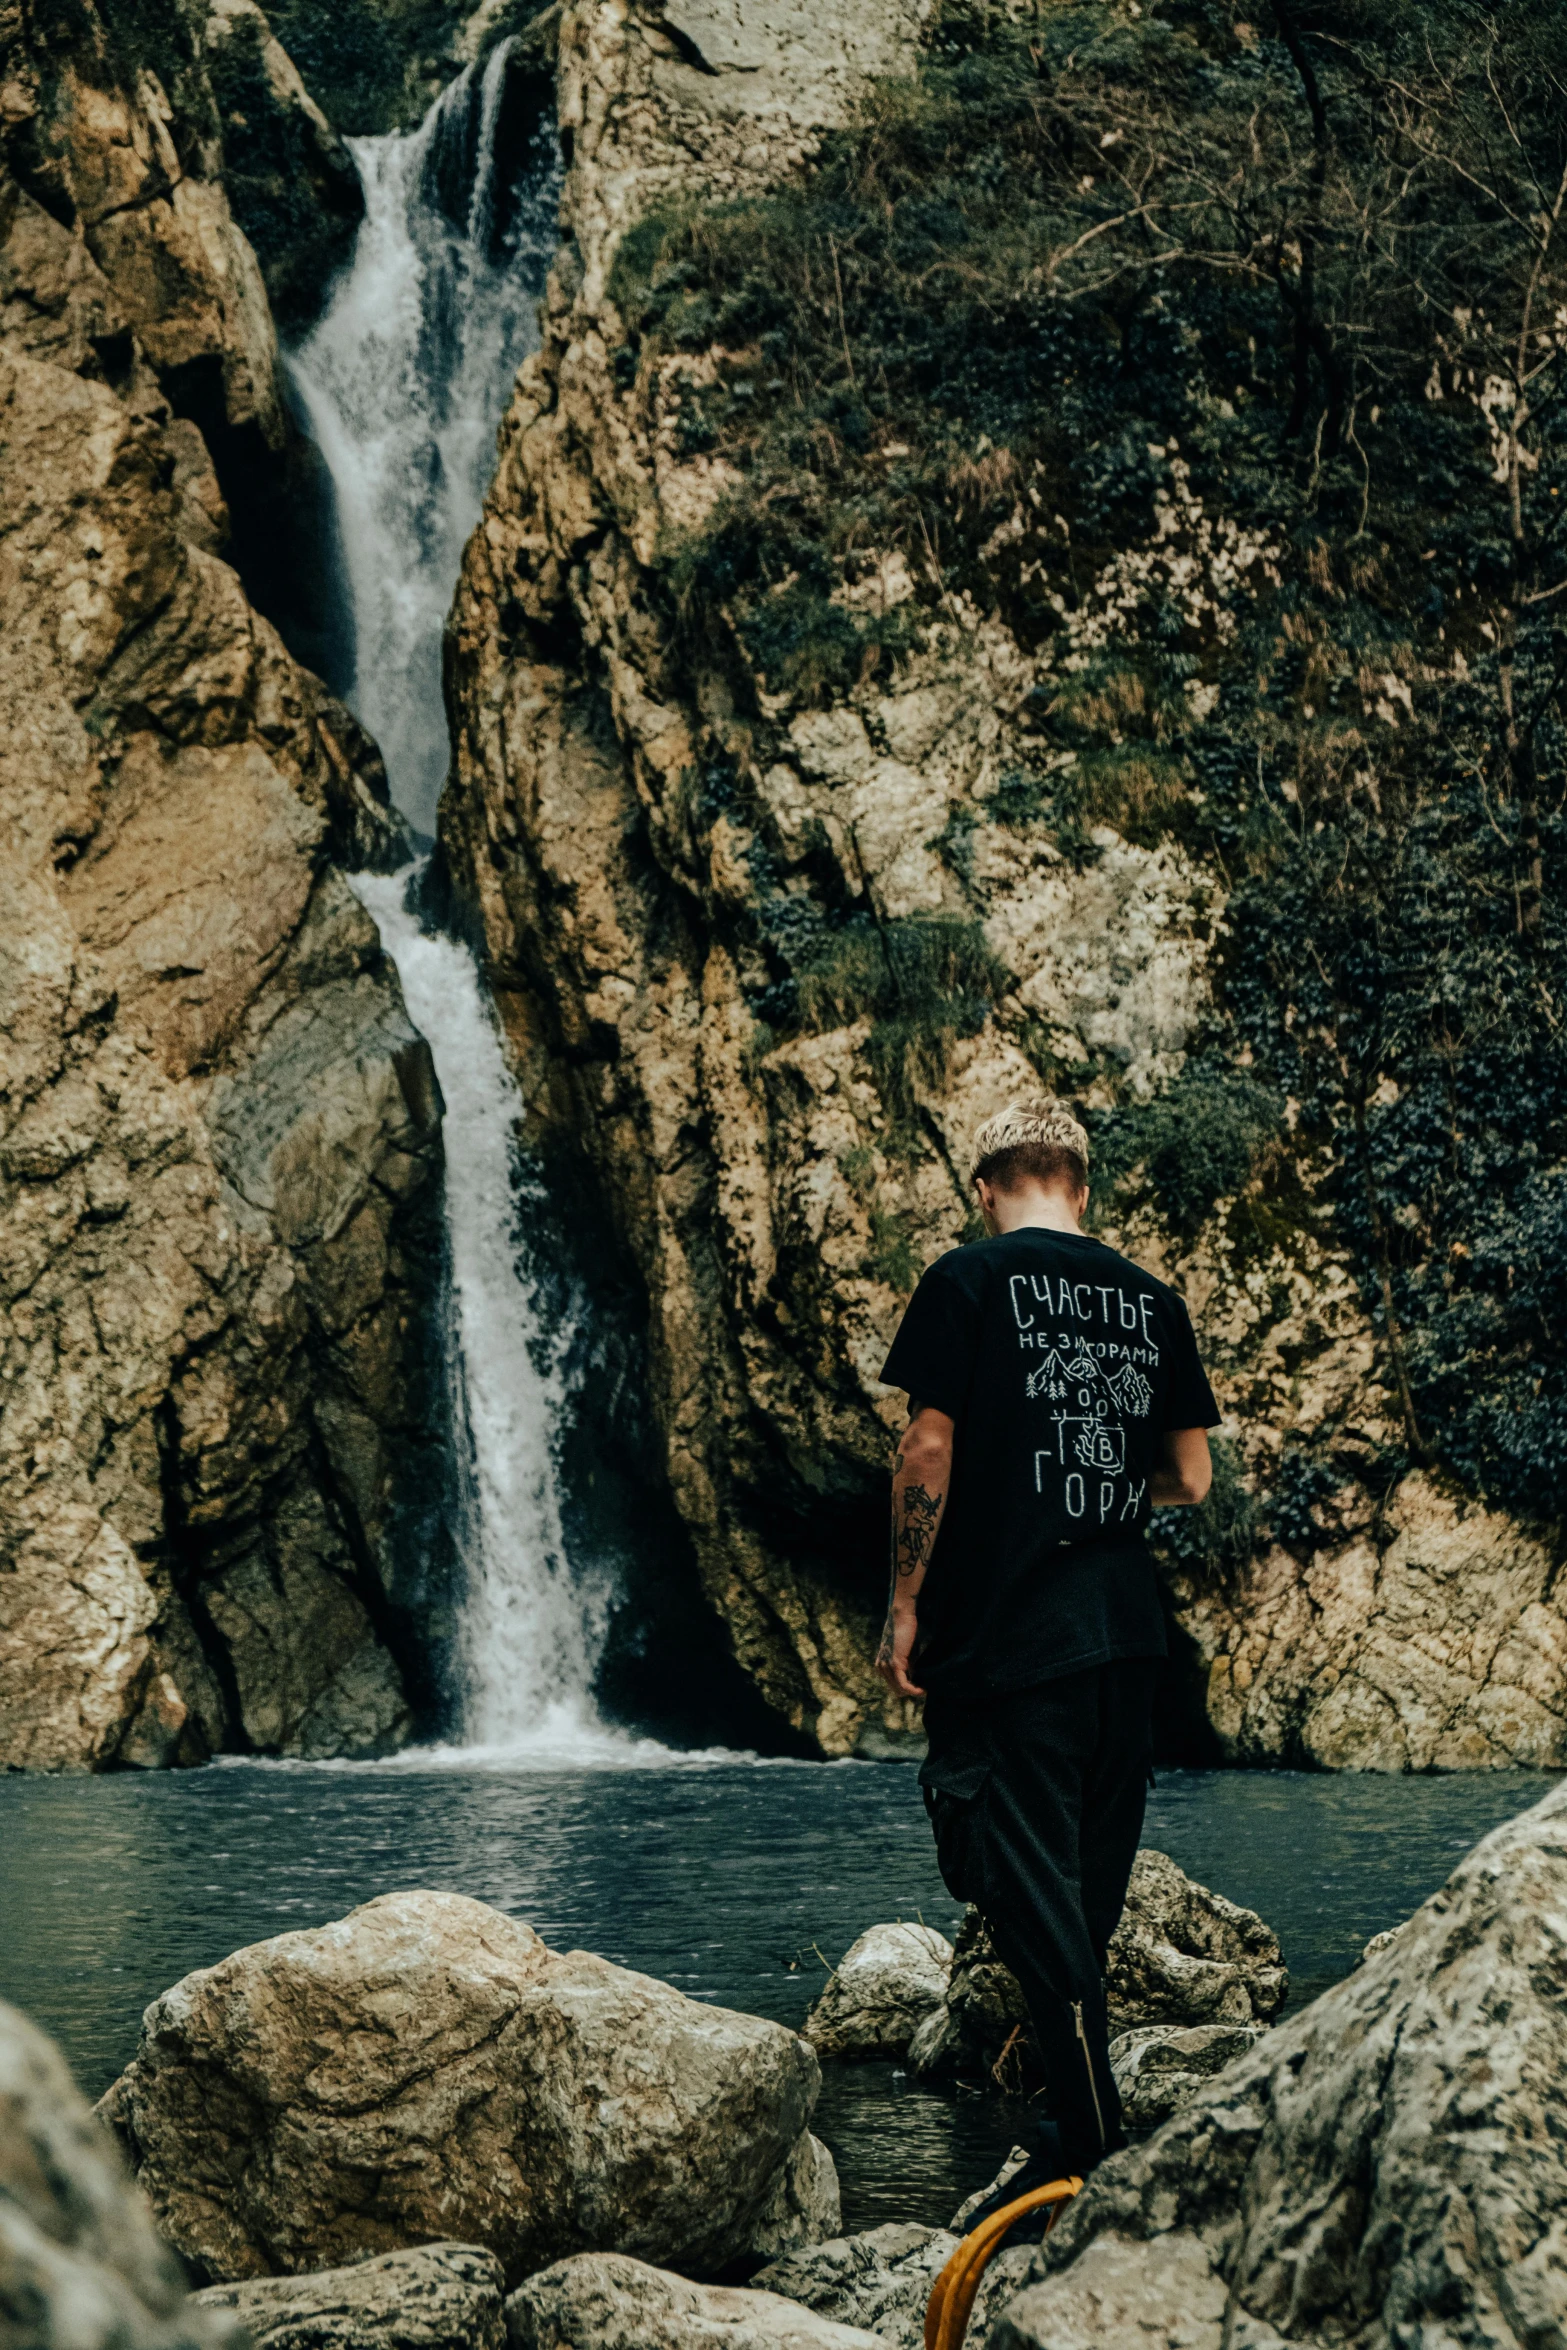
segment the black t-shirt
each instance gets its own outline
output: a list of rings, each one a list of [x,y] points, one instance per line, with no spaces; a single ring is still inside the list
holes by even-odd
[[[1028,1227],[950,1252],[926,1270],[880,1376],[955,1420],[954,1459],[946,1510],[919,1599],[914,1678],[952,1698],[1025,1687],[1115,1658],[1164,1655],[1165,1637],[1152,1560],[1142,1535],[1150,1517],[1149,1482],[1168,1430],[1216,1425],[1219,1417],[1184,1303],[1172,1290],[1110,1248],[1084,1235]]]

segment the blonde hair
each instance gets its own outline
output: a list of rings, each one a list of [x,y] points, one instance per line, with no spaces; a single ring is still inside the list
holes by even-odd
[[[1031,1178],[1049,1183],[1066,1177],[1076,1189],[1086,1185],[1089,1159],[1089,1137],[1069,1105],[1050,1095],[1012,1104],[984,1122],[974,1135],[970,1159],[970,1180],[981,1177],[1003,1189],[1013,1188],[1020,1179]]]

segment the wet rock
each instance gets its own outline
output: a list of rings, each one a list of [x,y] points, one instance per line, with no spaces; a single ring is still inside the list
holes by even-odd
[[[567,2259],[537,2275],[511,2297],[506,2306],[511,2350],[880,2350],[885,2338],[832,2320],[768,2291],[702,2285],[617,2254],[589,2254]]]
[[[230,2312],[257,2350],[505,2350],[502,2270],[492,2253],[468,2244],[433,2244],[368,2259],[340,2268],[295,2277],[265,2278],[208,2288],[192,2297],[197,2309]]]
[[[992,2330],[993,2350],[1127,2350],[1152,2340],[1178,2340],[1190,2350],[1220,2350],[1221,2343],[1331,2345],[1426,2341],[1511,2346],[1557,2339],[1567,2318],[1567,2150],[1555,2125],[1567,2035],[1567,1789],[1555,1789],[1536,1807],[1485,1839],[1387,1947],[1226,2070],[1145,2144],[1107,2163],[1031,2261],[1029,2280]]]
[[[511,2282],[574,2251],[612,2249],[706,2273],[839,2224],[830,2159],[806,2134],[821,2075],[813,2051],[784,2027],[704,2004],[585,1953],[552,1953],[527,1926],[460,1896],[415,1891],[381,1898],[318,1930],[279,1936],[186,1978],[147,2009],[137,2055],[102,2107],[123,2136],[168,2242],[214,2280],[290,2274],[453,2235],[494,2252]]]
[[[859,1937],[839,1963],[806,2018],[802,2031],[823,2058],[869,2058],[902,2055],[919,2025],[945,2002],[953,1948],[943,1935],[917,1924],[898,1923],[875,1926]]]
[[[1011,2080],[1021,2083],[1021,2062],[1016,2053],[1026,2042],[1031,2057],[1033,2047],[1021,1987],[993,1951],[987,1928],[977,1909],[970,1907],[958,1932],[944,2006],[928,2015],[911,2040],[907,2059],[913,2073],[939,2077],[990,2072],[1002,2064]]]
[[[223,123],[224,183],[237,220],[258,257],[274,316],[286,331],[299,331],[317,313],[332,275],[349,253],[364,210],[363,190],[350,152],[311,96],[257,0],[211,0],[203,35],[204,58]]]
[[[754,2287],[787,2297],[840,2324],[865,2329],[905,2350],[921,2350],[925,2308],[936,2276],[961,2239],[953,2232],[910,2224],[889,2223],[862,2234],[821,2243],[771,2264],[752,2279]]]
[[[1153,2025],[1122,2032],[1110,2043],[1110,2062],[1121,2098],[1124,2124],[1133,2133],[1154,2129],[1187,2104],[1213,2076],[1238,2057],[1247,2053],[1267,2026],[1220,2023],[1191,2026]]]
[[[188,2299],[180,2269],[154,2230],[151,2216],[52,2043],[16,2010],[0,2002],[0,2341],[7,2350],[244,2350],[233,2321],[203,2311]]]
[[[1276,1936],[1256,1914],[1195,1883],[1162,1853],[1145,1848],[1135,1858],[1124,1914],[1111,1942],[1105,1976],[1111,2033],[1151,2024],[1267,2023],[1287,1996],[1288,1978]],[[909,2044],[910,2069],[937,2077],[996,2075],[1010,2088],[1037,2085],[1037,2058],[1021,1989],[994,1951],[982,1918],[971,1908],[956,1941],[945,2008],[930,2015]]]

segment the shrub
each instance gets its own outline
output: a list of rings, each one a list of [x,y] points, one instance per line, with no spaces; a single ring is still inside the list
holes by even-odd
[[[1190,1062],[1163,1095],[1149,1102],[1089,1114],[1096,1181],[1110,1193],[1129,1191],[1152,1202],[1163,1221],[1186,1238],[1194,1235],[1220,1197],[1235,1195],[1251,1179],[1266,1148],[1281,1133],[1282,1105],[1276,1096],[1249,1076],[1211,1061]]]
[[[871,1020],[866,1052],[894,1135],[906,1141],[917,1125],[919,1093],[942,1082],[955,1040],[979,1031],[1006,979],[976,921],[937,915],[882,921],[860,914],[841,928],[820,934],[797,968],[793,982],[798,1022],[809,1033],[867,1018]]]

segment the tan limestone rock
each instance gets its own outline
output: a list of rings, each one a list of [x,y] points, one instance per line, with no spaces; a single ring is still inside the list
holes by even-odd
[[[1111,1941],[1105,1970],[1109,2030],[1118,2035],[1143,2026],[1265,2026],[1278,2014],[1288,1994],[1288,1976],[1276,1935],[1257,1914],[1194,1882],[1163,1853],[1144,1847],[1134,1860],[1124,1912]],[[918,2029],[908,2052],[915,2073],[982,2078],[989,2073],[1012,2088],[1036,2081],[1038,2062],[1021,1987],[997,1955],[980,1912],[970,1908],[956,1942],[944,2004]]]
[[[1267,2026],[1247,2023],[1220,2022],[1189,2025],[1145,2025],[1120,2033],[1110,2042],[1110,2061],[1121,2101],[1123,2121],[1128,2130],[1140,2134],[1158,2126],[1200,2094],[1210,2078],[1250,2050]]]
[[[943,1935],[917,1924],[897,1923],[872,1927],[850,1946],[812,2006],[801,2031],[822,2057],[863,2058],[903,2055],[921,2022],[945,2003],[953,1948]]]
[[[215,2280],[298,2273],[457,2234],[494,2252],[512,2282],[575,2251],[614,2249],[707,2272],[752,2251],[776,2254],[838,2226],[831,2160],[806,2130],[821,2076],[813,2052],[784,2027],[688,2000],[665,1985],[580,1952],[555,1954],[525,1925],[459,1895],[412,1893],[384,1896],[325,1928],[278,1936],[184,1979],[148,2009],[137,2054],[101,2109],[125,2139],[166,2239]]]
[[[268,437],[276,423],[270,322],[248,250],[227,219],[195,51],[176,104],[150,71],[121,80],[88,19],[64,72],[46,74],[23,23],[2,25],[9,133],[29,186],[0,165],[0,1013],[7,1039],[0,1093],[0,1762],[36,1768],[149,1767],[226,1746],[298,1753],[379,1752],[408,1733],[409,1697],[384,1635],[398,1605],[398,1523],[426,1437],[419,1225],[436,1173],[440,1102],[372,925],[336,870],[406,855],[375,750],[350,716],[291,658],[218,555],[227,521],[201,433],[170,415],[155,371],[203,370],[227,425]]]
[[[0,2337],[10,2350],[244,2350],[233,2320],[201,2309],[189,2299],[177,2264],[155,2232],[147,2205],[128,2180],[112,2144],[96,2122],[57,2048],[16,2010],[0,2002]]]
[[[258,2279],[207,2288],[191,2297],[195,2309],[227,2313],[244,2329],[255,2350],[505,2350],[504,2283],[498,2260],[480,2247],[458,2244],[432,2244],[369,2258],[342,2268],[292,2277]]]
[[[1233,1759],[1247,1761],[1282,1752],[1324,1768],[1392,1771],[1530,1766],[1554,1769],[1567,1759],[1567,1711],[1561,1675],[1567,1660],[1567,1615],[1558,1599],[1553,1552],[1510,1520],[1416,1471],[1390,1496],[1382,1528],[1317,1552],[1306,1572],[1281,1548],[1263,1552],[1236,1589],[1192,1593],[1183,1613],[1208,1676],[1210,1718]]]
[[[506,2308],[512,2350],[876,2350],[884,2337],[833,2320],[766,2290],[704,2285],[620,2254],[582,2254],[545,2269],[509,2298]]]
[[[1223,2343],[1372,2346],[1390,2340],[1457,2340],[1506,2350],[1559,2332],[1567,2299],[1562,2146],[1552,2124],[1567,2035],[1562,1919],[1567,1913],[1567,1795],[1559,1790],[1484,1840],[1384,1950],[1229,2067],[1143,2146],[1110,2160],[1031,2259],[1029,2279],[992,2326],[995,2350],[1053,2350],[1078,2342],[1103,2350],[1167,2341],[1213,2350]]]
[[[959,2237],[947,2230],[894,2221],[859,2235],[825,2242],[772,2263],[751,2281],[756,2289],[785,2296],[837,2324],[862,2327],[883,2342],[898,2345],[898,2350],[923,2350],[924,2315],[936,2277],[958,2245]],[[981,2305],[971,2323],[971,2334],[982,2341],[985,2311]]]

